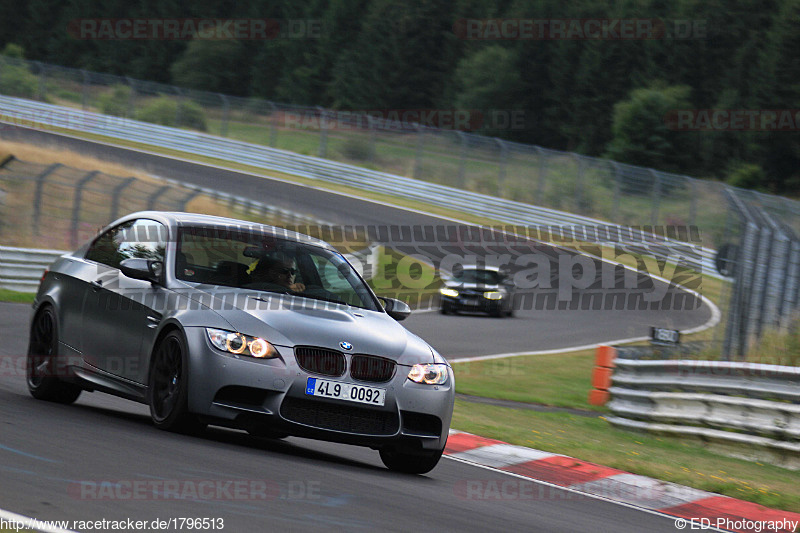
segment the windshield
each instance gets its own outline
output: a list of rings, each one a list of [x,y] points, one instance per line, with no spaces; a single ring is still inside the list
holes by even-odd
[[[465,269],[454,275],[454,280],[461,283],[475,283],[487,285],[497,285],[500,281],[500,275],[497,271],[487,270]]]
[[[203,227],[184,227],[179,230],[175,266],[175,277],[186,282],[232,287],[292,295],[378,311],[377,303],[370,290],[341,254],[327,249],[259,232],[235,228]]]

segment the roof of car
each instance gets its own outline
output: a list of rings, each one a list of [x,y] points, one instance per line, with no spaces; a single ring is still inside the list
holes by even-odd
[[[203,214],[182,212],[154,211],[142,211],[126,215],[123,219],[144,218],[164,219],[172,224],[180,226],[188,226],[192,225],[234,227],[268,233],[276,236],[329,248],[333,248],[329,243],[302,233],[279,227],[238,219]]]

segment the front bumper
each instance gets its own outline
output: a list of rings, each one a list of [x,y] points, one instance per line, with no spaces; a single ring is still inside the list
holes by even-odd
[[[398,365],[391,380],[381,383],[358,381],[349,376],[350,358],[346,355],[347,369],[342,377],[324,376],[308,373],[297,364],[292,348],[278,346],[280,358],[263,360],[226,354],[212,347],[202,327],[185,329],[190,354],[189,393],[189,410],[212,423],[251,430],[267,429],[292,435],[378,448],[388,446],[413,449],[438,450],[444,447],[451,422],[455,390],[453,372],[445,384],[436,386],[417,384],[406,378],[410,367]],[[384,406],[379,406],[305,395],[308,376],[386,389]]]
[[[505,299],[493,300],[488,299],[480,295],[460,295],[456,298],[443,295],[441,297],[441,308],[447,311],[466,311],[495,313],[500,311],[503,307],[505,303]]]

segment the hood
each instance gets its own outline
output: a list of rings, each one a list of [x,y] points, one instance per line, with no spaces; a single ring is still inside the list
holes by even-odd
[[[214,309],[238,331],[244,334],[263,337],[277,346],[292,347],[300,345],[316,346],[353,354],[370,354],[390,358],[401,364],[410,365],[434,361],[433,351],[429,345],[383,312],[373,311],[294,296],[242,290],[237,290],[235,299],[224,302],[220,295],[214,295],[219,305]],[[343,342],[352,345],[352,349],[346,351],[339,345]]]

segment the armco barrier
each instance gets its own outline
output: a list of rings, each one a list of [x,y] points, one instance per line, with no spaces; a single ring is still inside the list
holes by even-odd
[[[0,246],[0,288],[10,289],[21,292],[35,292],[44,271],[54,260],[65,252],[56,250],[30,249]]]
[[[399,197],[461,212],[469,205],[470,211],[503,224],[531,227],[548,226],[559,226],[564,237],[571,238],[575,227],[608,227],[621,229],[616,225],[596,219],[413,179],[259,145],[177,128],[168,127],[12,97],[0,96],[0,120],[7,122],[26,122],[77,131],[229,161],[382,194]],[[680,253],[665,257],[674,260],[679,254],[681,263],[712,276],[716,276],[713,250],[646,233],[635,235],[628,244],[646,246],[651,241],[680,247]],[[660,257],[659,251],[648,248],[647,252]]]
[[[731,362],[616,359],[610,390],[611,401],[607,405],[614,415],[606,418],[611,424],[620,427],[651,432],[690,436],[718,442],[746,444],[772,456],[779,464],[791,468],[800,468],[800,368],[793,367]]]

